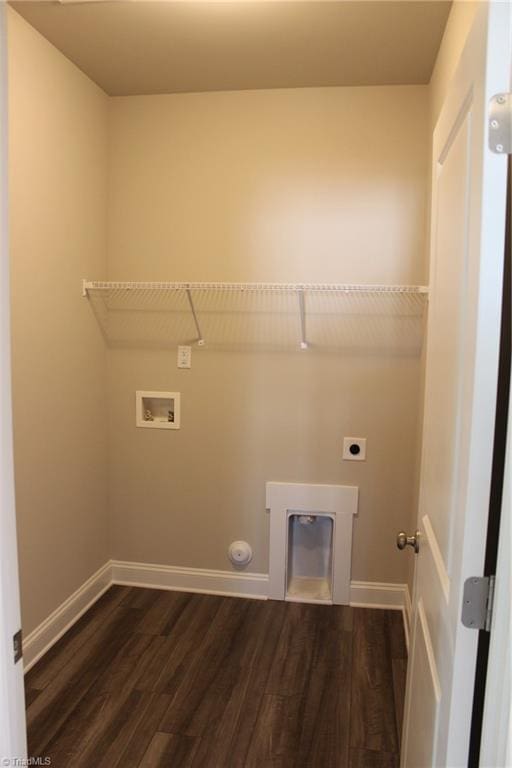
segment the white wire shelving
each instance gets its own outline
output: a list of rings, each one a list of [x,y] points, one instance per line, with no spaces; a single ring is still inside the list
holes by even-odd
[[[82,295],[90,299],[106,340],[114,346],[149,344],[155,346],[196,343],[200,346],[251,345],[288,347],[295,345],[304,350],[309,347],[384,346],[415,348],[421,346],[424,310],[428,300],[428,288],[424,286],[290,283],[164,282],[89,281],[83,280]]]

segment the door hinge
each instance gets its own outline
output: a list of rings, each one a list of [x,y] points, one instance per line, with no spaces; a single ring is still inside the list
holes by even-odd
[[[13,640],[14,663],[16,663],[22,658],[23,654],[22,629],[20,629],[13,635]]]
[[[512,154],[512,93],[499,93],[491,98],[489,108],[489,119],[488,123],[489,133],[489,147],[494,153],[501,154]]]
[[[464,626],[471,629],[490,631],[491,627],[494,593],[495,575],[487,577],[471,577],[466,580],[464,584],[462,614],[461,620]]]

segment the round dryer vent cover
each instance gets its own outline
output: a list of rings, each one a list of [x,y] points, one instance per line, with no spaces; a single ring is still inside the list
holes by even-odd
[[[253,554],[251,546],[246,541],[235,541],[230,544],[228,551],[228,556],[232,563],[236,565],[247,565],[252,559]]]

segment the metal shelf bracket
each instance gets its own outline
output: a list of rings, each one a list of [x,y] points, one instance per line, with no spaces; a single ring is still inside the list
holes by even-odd
[[[306,321],[305,302],[304,289],[300,288],[297,292],[299,307],[301,330],[301,336],[300,347],[303,351],[308,348],[308,343],[306,337]]]
[[[194,303],[190,288],[187,288],[186,291],[187,297],[191,311],[194,321],[198,338],[197,337],[197,342],[198,346],[204,346],[205,342],[201,330]]]

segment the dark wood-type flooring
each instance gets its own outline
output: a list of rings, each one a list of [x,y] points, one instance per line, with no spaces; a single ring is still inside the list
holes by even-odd
[[[397,768],[399,764],[399,736],[403,707],[406,661],[401,612],[254,600],[113,586],[26,675],[29,755],[52,757],[52,768],[137,768],[271,768],[313,767],[318,768]]]

